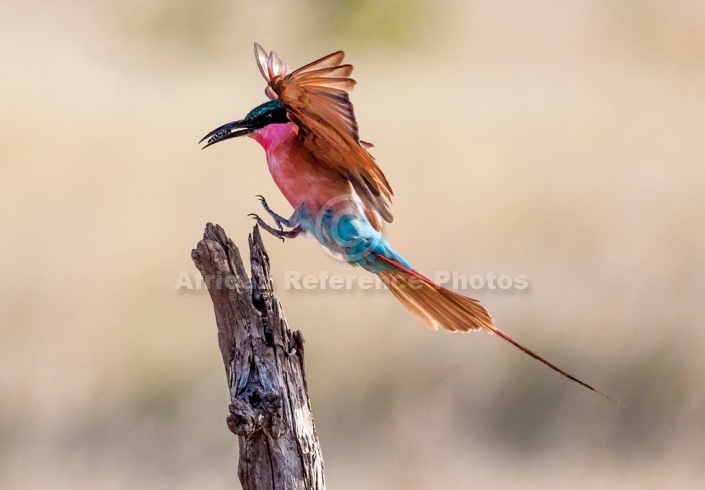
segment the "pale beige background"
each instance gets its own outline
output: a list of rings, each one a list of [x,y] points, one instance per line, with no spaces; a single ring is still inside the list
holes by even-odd
[[[354,101],[363,138],[376,143],[374,153],[396,191],[396,223],[386,231],[391,242],[421,270],[526,275],[531,286],[525,291],[475,291],[501,326],[530,347],[627,404],[624,410],[563,379],[495,337],[427,332],[385,291],[278,291],[291,325],[305,332],[310,391],[330,489],[567,488],[700,488],[705,478],[705,335],[702,317],[705,280],[705,13],[702,2],[673,1],[463,2],[373,2],[87,1],[63,2],[6,0],[0,4],[0,339],[0,487],[72,489],[234,488],[237,441],[225,429],[227,393],[208,293],[173,289],[180,272],[196,273],[189,256],[207,221],[219,222],[243,246],[253,223],[246,214],[260,209],[254,194],[264,194],[276,210],[289,212],[266,170],[262,150],[252,141],[230,141],[201,152],[196,141],[215,126],[239,118],[264,99],[262,82],[251,53],[256,40],[295,67],[342,47],[356,68]],[[282,243],[267,237],[274,279],[282,285],[285,272],[361,274],[328,257],[310,238]]]

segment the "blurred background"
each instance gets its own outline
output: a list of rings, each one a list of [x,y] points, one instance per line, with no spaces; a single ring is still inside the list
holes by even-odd
[[[245,250],[259,193],[284,215],[290,211],[268,174],[262,149],[250,139],[223,143],[202,152],[197,141],[212,128],[241,117],[266,99],[251,48],[256,40],[296,67],[343,48],[359,82],[353,96],[361,132],[396,191],[396,222],[386,230],[389,239],[420,271],[527,276],[528,289],[466,291],[487,305],[499,325],[523,343],[627,405],[624,409],[557,375],[494,336],[427,331],[385,291],[278,290],[291,327],[305,333],[310,394],[330,489],[560,488],[701,488],[705,479],[705,331],[702,320],[705,275],[705,3],[685,1],[574,1],[558,2],[311,0],[300,2],[81,0],[66,2],[4,0],[0,5],[0,255],[0,487],[13,489],[236,488],[237,441],[225,428],[228,396],[208,292],[175,288],[181,273],[198,274],[189,256],[208,221],[217,222]],[[363,274],[330,258],[311,238],[282,242],[267,237],[274,281],[282,285],[285,272]]]

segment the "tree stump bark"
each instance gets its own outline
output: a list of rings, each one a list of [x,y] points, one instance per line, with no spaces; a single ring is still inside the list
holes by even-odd
[[[249,238],[252,279],[248,278],[238,249],[220,226],[208,223],[202,240],[192,252],[192,257],[208,288],[214,308],[218,332],[218,342],[225,368],[231,399],[226,425],[239,439],[239,456],[238,475],[244,490],[299,489],[325,489],[322,455],[315,429],[307,389],[304,365],[304,343],[301,332],[290,332],[279,302],[274,294],[269,274],[269,259],[256,226]]]

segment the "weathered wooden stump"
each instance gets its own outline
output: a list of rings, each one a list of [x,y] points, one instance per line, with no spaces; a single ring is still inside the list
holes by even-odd
[[[280,304],[274,293],[269,275],[269,259],[257,227],[249,237],[250,257],[252,277],[248,278],[238,249],[220,226],[208,223],[202,240],[192,252],[192,257],[208,288],[214,308],[218,333],[218,342],[225,368],[231,399],[226,425],[239,439],[239,458],[238,475],[244,490],[299,489],[325,489],[323,462],[309,401],[304,366],[304,342],[300,331],[290,332]]]

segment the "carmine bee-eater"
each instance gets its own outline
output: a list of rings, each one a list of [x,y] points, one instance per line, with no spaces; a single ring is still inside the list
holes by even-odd
[[[368,150],[372,145],[360,140],[356,121],[349,94],[356,82],[350,76],[354,67],[343,63],[344,51],[338,51],[291,72],[274,52],[268,54],[259,44],[255,44],[255,57],[260,70],[268,84],[264,91],[270,100],[253,109],[241,120],[226,124],[208,133],[201,141],[207,140],[205,147],[228,139],[246,135],[254,139],[264,148],[269,170],[276,184],[294,209],[290,218],[286,219],[272,211],[261,196],[261,204],[277,225],[275,229],[256,215],[252,215],[260,227],[280,238],[294,238],[302,232],[311,234],[326,248],[354,266],[359,266],[377,275],[410,312],[427,328],[435,330],[440,326],[455,333],[482,330],[497,335],[569,379],[608,398],[598,390],[562,370],[519,343],[494,325],[492,317],[477,301],[436,284],[415,270],[382,236],[382,222],[393,222],[391,210],[392,188]]]

